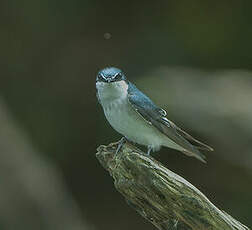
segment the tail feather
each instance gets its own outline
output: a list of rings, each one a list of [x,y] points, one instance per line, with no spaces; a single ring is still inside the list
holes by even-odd
[[[197,158],[199,160],[204,163],[207,163],[205,159],[206,159],[205,155],[204,155],[199,151],[198,150],[194,152],[191,152],[187,150],[184,150],[182,151],[185,155]]]
[[[215,150],[211,147],[207,145],[196,139],[186,132],[180,128],[178,127],[176,127],[178,132],[181,133],[179,134],[185,137],[183,138],[185,138],[196,148],[200,150],[213,151]]]

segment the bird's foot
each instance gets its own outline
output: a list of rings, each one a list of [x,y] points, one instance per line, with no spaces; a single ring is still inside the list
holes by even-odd
[[[152,147],[150,146],[148,146],[147,154],[149,157],[152,150]]]
[[[117,155],[121,148],[125,143],[127,140],[125,137],[122,137],[119,142],[116,150],[115,155]]]

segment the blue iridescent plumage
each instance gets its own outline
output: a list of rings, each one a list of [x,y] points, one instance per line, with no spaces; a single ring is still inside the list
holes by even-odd
[[[166,118],[166,111],[154,104],[151,99],[139,90],[135,85],[128,81],[122,71],[116,68],[112,67],[101,70],[98,74],[97,79],[97,86],[99,97],[103,97],[103,103],[102,103],[106,117],[114,128],[125,136],[130,136],[132,141],[148,146],[148,154],[152,148],[152,150],[158,149],[161,146],[165,146],[176,149],[190,156],[193,156],[202,161],[205,162],[205,156],[198,150],[200,149],[209,151],[213,151],[213,149],[207,145],[197,140],[187,133],[178,127],[171,121]],[[105,99],[105,94],[107,98],[111,99]],[[139,134],[137,132],[139,127]]]

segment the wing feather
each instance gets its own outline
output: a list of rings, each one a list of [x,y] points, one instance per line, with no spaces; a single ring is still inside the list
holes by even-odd
[[[151,124],[173,141],[185,150],[181,151],[187,155],[193,156],[202,161],[205,162],[205,156],[198,150],[200,149],[210,151],[214,151],[211,147],[201,142],[194,138],[165,117],[166,115],[166,111],[156,106],[147,96],[137,89],[134,85],[130,83],[128,91],[128,100],[130,104],[139,115],[146,121]]]

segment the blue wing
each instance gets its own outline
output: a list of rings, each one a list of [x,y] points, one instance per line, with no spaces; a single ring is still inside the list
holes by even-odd
[[[178,127],[172,122],[166,118],[166,111],[160,108],[153,103],[150,98],[149,98],[139,90],[137,89],[135,85],[129,82],[128,94],[128,98],[129,102],[136,112],[142,116],[144,120],[151,124],[170,139],[183,148],[184,148],[184,153],[191,156],[194,156],[204,162],[205,157],[198,149],[208,150],[209,151],[213,151],[213,149],[207,145],[197,140],[187,133]]]
[[[151,99],[144,94],[139,90],[137,89],[135,85],[129,82],[128,93],[128,98],[130,103],[137,112],[149,123],[151,123],[151,119],[157,117],[162,117],[166,116],[166,111],[156,106],[151,100]]]

